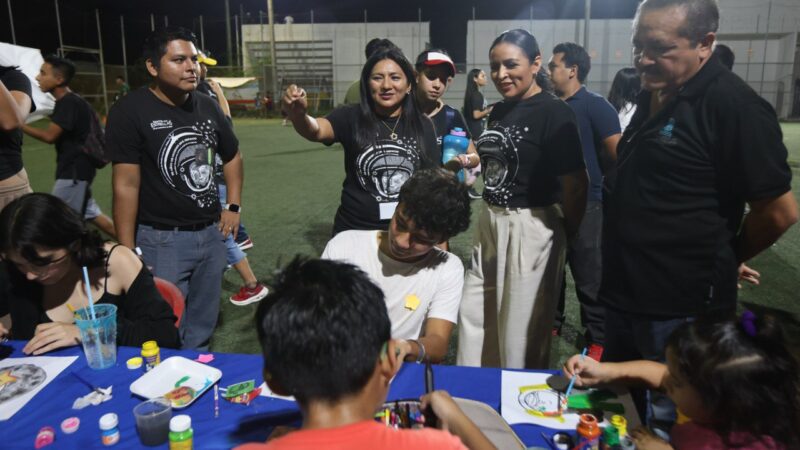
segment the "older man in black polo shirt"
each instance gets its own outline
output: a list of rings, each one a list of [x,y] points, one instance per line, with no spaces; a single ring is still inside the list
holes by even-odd
[[[636,113],[622,138],[618,150],[616,185],[608,201],[603,248],[603,283],[598,297],[607,307],[605,360],[663,359],[665,340],[678,325],[704,314],[726,315],[735,312],[739,266],[775,242],[798,218],[797,204],[791,190],[791,173],[774,109],[737,76],[725,69],[711,53],[720,16],[715,0],[647,0],[641,4],[634,20],[634,60],[641,77],[643,90],[638,100]],[[666,432],[674,419],[674,408],[651,395],[651,426]],[[742,222],[745,201],[752,210]]]

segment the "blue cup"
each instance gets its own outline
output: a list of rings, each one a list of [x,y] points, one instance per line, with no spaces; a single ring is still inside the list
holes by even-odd
[[[94,309],[95,315],[93,319],[89,308],[84,308],[74,312],[75,323],[79,328],[82,344],[87,360],[88,366],[93,369],[103,369],[116,365],[116,341],[117,323],[116,318],[117,306],[109,304],[95,304]]]

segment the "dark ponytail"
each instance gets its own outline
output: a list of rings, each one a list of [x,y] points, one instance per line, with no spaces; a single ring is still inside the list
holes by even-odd
[[[668,340],[667,348],[676,361],[680,374],[699,393],[708,413],[718,421],[711,426],[727,442],[732,432],[747,432],[757,439],[768,436],[789,448],[800,448],[800,378],[797,360],[788,350],[777,320],[771,316],[757,317],[746,311],[742,318],[723,321],[704,319],[682,326]]]

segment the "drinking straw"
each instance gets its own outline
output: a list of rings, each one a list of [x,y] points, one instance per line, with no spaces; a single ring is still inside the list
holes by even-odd
[[[83,273],[88,301],[91,318],[94,322],[96,319],[93,299],[92,297],[89,278],[88,274],[88,270],[86,266],[83,266]]]

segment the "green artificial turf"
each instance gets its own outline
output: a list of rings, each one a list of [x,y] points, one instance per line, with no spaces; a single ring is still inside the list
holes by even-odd
[[[245,163],[245,180],[242,218],[255,244],[254,248],[248,251],[248,258],[256,275],[267,282],[271,281],[275,271],[298,254],[318,256],[329,238],[334,215],[339,203],[340,187],[344,177],[342,148],[337,145],[329,147],[305,141],[290,128],[281,126],[280,120],[235,119],[235,128]],[[752,261],[750,265],[762,274],[761,286],[745,286],[740,293],[741,302],[758,310],[768,309],[777,311],[784,318],[795,341],[800,334],[797,320],[800,304],[797,299],[800,288],[800,226],[795,226],[780,241]],[[220,319],[210,347],[215,351],[253,353],[260,350],[252,318],[258,305],[234,306],[227,299],[240,288],[241,280],[235,270],[229,270],[224,277]],[[55,152],[53,147],[26,136],[24,146],[24,161],[34,190],[50,192],[55,174]],[[577,351],[582,346],[577,304],[571,278],[568,274],[567,309],[568,319],[561,338],[555,339],[551,364],[555,368],[567,356]],[[106,214],[111,215],[111,170],[109,166],[99,172],[93,188],[95,197]],[[796,176],[800,167],[800,124],[784,124],[785,142],[789,150],[789,160]],[[450,240],[451,250],[468,263],[472,229]],[[793,184],[795,196],[800,189],[800,184],[795,177]],[[477,205],[473,201],[473,218]]]

